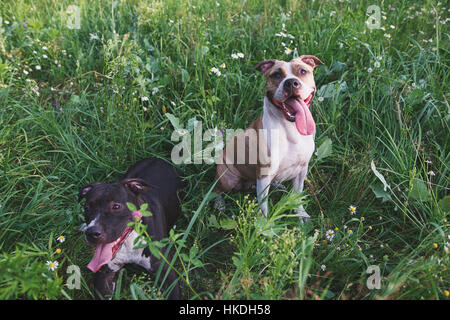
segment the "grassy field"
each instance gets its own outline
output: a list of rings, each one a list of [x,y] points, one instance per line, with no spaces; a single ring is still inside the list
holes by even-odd
[[[193,128],[195,120],[202,121],[203,129],[245,129],[262,111],[264,78],[253,69],[259,61],[271,58],[289,60],[304,53],[318,56],[325,64],[315,69],[317,93],[311,106],[316,125],[316,152],[311,161],[303,195],[292,194],[290,183],[285,183],[287,191],[271,191],[269,219],[258,215],[255,192],[227,194],[225,212],[213,209],[215,166],[206,163],[177,165],[185,174],[188,186],[182,214],[172,236],[177,254],[174,262],[185,299],[448,299],[450,287],[449,266],[450,235],[449,222],[449,33],[450,7],[438,1],[326,1],[264,0],[170,1],[1,0],[0,11],[0,299],[92,299],[92,273],[85,267],[93,255],[78,229],[85,219],[77,199],[79,187],[94,181],[114,182],[136,161],[153,155],[170,161],[175,127]],[[168,292],[160,292],[154,277],[132,266],[122,270],[114,299],[164,299]],[[380,267],[381,288],[369,290],[366,284],[370,264]],[[78,290],[67,287],[69,265],[80,266],[82,283]],[[367,9],[371,4],[380,6],[380,28],[369,30]],[[313,219],[302,226],[291,212],[301,201]],[[52,271],[46,261],[59,263]]]

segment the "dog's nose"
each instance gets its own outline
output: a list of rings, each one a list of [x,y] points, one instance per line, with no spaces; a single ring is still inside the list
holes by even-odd
[[[299,87],[301,85],[299,80],[294,78],[290,78],[292,79],[286,79],[284,83],[284,89],[289,90],[295,89]]]
[[[90,227],[86,230],[86,235],[89,240],[95,241],[99,240],[100,236],[101,236],[101,232],[99,228],[100,227],[94,226]]]

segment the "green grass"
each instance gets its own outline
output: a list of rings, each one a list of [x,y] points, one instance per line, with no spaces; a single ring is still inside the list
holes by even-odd
[[[180,219],[171,237],[177,253],[173,263],[179,275],[184,299],[447,299],[450,288],[449,263],[450,232],[448,220],[449,202],[449,42],[448,21],[450,8],[436,1],[396,1],[381,4],[381,29],[369,30],[365,24],[370,1],[194,1],[77,1],[81,11],[80,29],[67,28],[67,9],[74,1],[34,1],[18,0],[0,2],[0,279],[0,299],[92,299],[92,275],[85,267],[92,256],[77,228],[83,223],[82,207],[77,203],[78,188],[93,181],[114,182],[137,160],[154,155],[170,161],[173,127],[166,114],[173,114],[185,128],[191,128],[194,118],[202,121],[203,129],[245,128],[261,113],[264,88],[263,77],[252,69],[259,61],[271,58],[287,60],[299,54],[316,54],[325,64],[314,71],[318,90],[311,107],[317,125],[316,148],[302,195],[281,191],[271,191],[269,218],[261,218],[256,209],[255,192],[226,194],[227,209],[222,214],[212,207],[215,166],[206,164],[179,165],[189,186]],[[131,266],[121,271],[116,299],[165,299],[154,279],[162,274],[150,276]],[[366,269],[370,265],[380,266],[382,281],[380,290],[368,290]],[[82,279],[79,291],[68,288],[66,268],[72,264],[80,266]],[[290,210],[303,201],[312,220],[301,226]],[[46,261],[59,261],[56,271],[47,270]],[[325,236],[329,229],[336,233],[331,241]],[[241,52],[245,57],[234,60],[230,55]],[[214,66],[222,72],[220,77],[210,71]],[[376,172],[390,185],[385,189]],[[67,237],[63,244],[56,241],[59,235]],[[350,215],[350,205],[356,206],[356,214]]]

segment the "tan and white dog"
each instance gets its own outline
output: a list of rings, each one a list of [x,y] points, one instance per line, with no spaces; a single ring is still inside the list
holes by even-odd
[[[219,193],[234,190],[245,190],[256,184],[257,195],[261,210],[267,216],[268,210],[267,197],[270,184],[278,184],[287,180],[292,180],[293,188],[298,192],[302,192],[309,162],[315,147],[314,141],[315,123],[310,111],[309,106],[316,90],[313,71],[316,66],[323,64],[316,56],[304,55],[287,62],[273,59],[260,62],[255,69],[263,73],[266,79],[266,85],[263,112],[248,128],[235,136],[227,143],[226,147],[219,156],[216,179],[218,179],[215,191]],[[302,223],[307,221],[309,216],[301,204],[296,211]]]

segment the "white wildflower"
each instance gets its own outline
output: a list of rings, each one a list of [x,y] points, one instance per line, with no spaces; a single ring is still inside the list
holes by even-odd
[[[59,263],[56,261],[47,261],[46,264],[47,265],[49,270],[54,271],[56,271],[54,270],[58,267]]]
[[[327,240],[332,241],[335,235],[335,232],[334,231],[330,229],[330,231],[329,229],[326,233],[326,236]]]
[[[97,34],[95,33],[89,33],[90,38],[91,42],[93,40],[98,40],[99,38]]]

